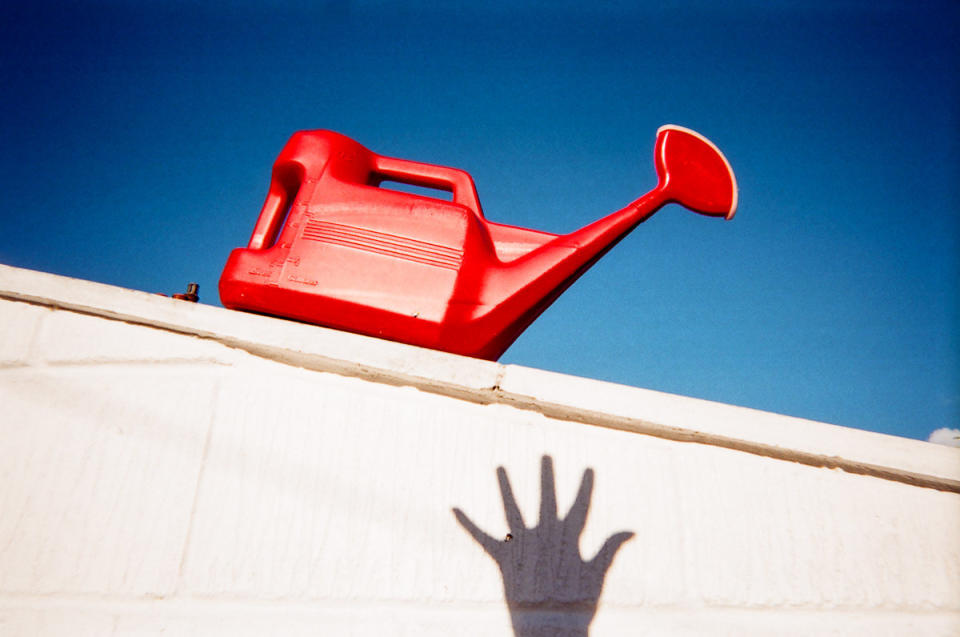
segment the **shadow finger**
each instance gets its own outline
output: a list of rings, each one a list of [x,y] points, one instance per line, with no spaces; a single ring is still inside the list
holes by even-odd
[[[503,501],[505,514],[508,527],[512,533],[517,534],[525,529],[525,525],[520,511],[516,501],[506,472],[503,467],[497,467],[497,473],[498,481]]]
[[[458,508],[454,508],[453,512],[458,522],[484,549],[488,553],[496,558],[500,547],[500,542],[479,528],[463,511]]]

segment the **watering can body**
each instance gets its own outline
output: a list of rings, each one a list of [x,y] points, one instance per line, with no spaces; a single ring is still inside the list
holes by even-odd
[[[626,208],[571,235],[558,235],[493,223],[484,218],[471,177],[462,170],[380,156],[343,135],[329,131],[302,131],[293,135],[274,164],[270,189],[248,246],[232,251],[220,280],[220,296],[225,307],[273,315],[494,361],[545,308],[616,241],[672,197],[661,187]],[[386,180],[451,192],[452,201],[379,187]],[[650,211],[637,209],[645,200]],[[721,212],[725,202],[711,204]]]

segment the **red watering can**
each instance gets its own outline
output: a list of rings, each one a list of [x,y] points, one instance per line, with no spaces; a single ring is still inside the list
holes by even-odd
[[[376,155],[348,137],[329,131],[306,131],[293,134],[274,164],[270,189],[247,248],[233,249],[219,283],[223,306],[278,316],[495,361],[533,320],[597,260],[641,222],[667,203],[675,202],[704,215],[732,218],[737,204],[737,184],[728,162],[714,145],[699,134],[675,125],[660,128],[654,153],[659,185],[626,207],[566,236],[488,222],[483,216],[471,175],[461,170]],[[378,187],[386,180],[452,192],[452,202]]]

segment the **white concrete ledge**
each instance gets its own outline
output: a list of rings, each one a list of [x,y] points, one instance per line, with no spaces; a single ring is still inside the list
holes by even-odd
[[[57,308],[203,338],[286,364],[394,385],[409,385],[424,391],[484,404],[499,403],[539,412],[551,418],[623,430],[677,441],[721,447],[786,461],[831,468],[960,494],[960,450],[926,443],[712,402],[510,365],[506,366],[309,325],[180,301],[147,293],[0,265],[0,298],[28,303],[38,308]],[[0,339],[0,367],[23,356],[23,342]]]

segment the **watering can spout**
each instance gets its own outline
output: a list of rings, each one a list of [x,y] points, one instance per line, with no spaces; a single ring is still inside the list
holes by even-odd
[[[655,164],[658,180],[655,188],[623,208],[570,234],[554,236],[521,257],[489,271],[488,288],[493,292],[495,312],[515,315],[504,342],[508,345],[567,288],[609,250],[639,224],[668,203],[677,203],[700,214],[731,219],[736,212],[738,193],[735,177],[727,160],[715,145],[698,133],[680,126],[669,125],[659,128],[655,149]],[[496,246],[497,233],[491,232]]]
[[[594,259],[601,256],[640,223],[652,215],[667,203],[678,203],[695,212],[705,215],[732,219],[736,211],[738,196],[736,180],[728,161],[714,144],[695,131],[674,125],[666,125],[659,128],[655,149],[655,166],[658,178],[658,186],[624,208],[564,237],[563,241],[577,247],[578,257],[571,260]]]

